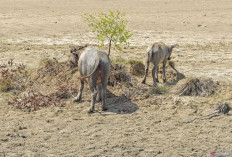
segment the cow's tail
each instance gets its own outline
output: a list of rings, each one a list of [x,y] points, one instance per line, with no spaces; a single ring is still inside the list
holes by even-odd
[[[150,45],[149,45],[146,51],[146,63],[145,61],[146,68],[148,68],[150,63],[152,59],[152,54],[153,44],[152,44]]]
[[[170,47],[171,52],[173,48],[178,47],[180,46],[177,44],[172,45]]]
[[[94,73],[97,69],[99,65],[100,59],[98,55],[98,59],[96,59],[94,63],[94,67],[90,73],[89,75],[85,76],[81,76],[76,79],[83,79],[90,78]]]

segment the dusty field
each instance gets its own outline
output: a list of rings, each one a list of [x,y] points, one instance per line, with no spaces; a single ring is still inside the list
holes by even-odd
[[[69,45],[86,43],[97,44],[94,35],[81,20],[80,16],[82,12],[96,13],[109,10],[117,10],[125,11],[129,22],[129,28],[134,32],[130,48],[126,48],[121,52],[112,51],[112,59],[120,56],[124,59],[143,59],[147,44],[160,41],[170,44],[179,43],[179,51],[175,50],[172,57],[178,71],[188,77],[211,77],[215,82],[219,80],[219,87],[214,95],[207,97],[200,97],[180,96],[169,93],[159,95],[155,94],[145,98],[141,97],[129,100],[122,96],[126,89],[118,87],[108,89],[117,96],[106,99],[110,109],[106,112],[101,112],[99,108],[101,104],[97,104],[97,111],[90,115],[85,112],[89,106],[89,91],[85,88],[85,97],[81,103],[73,103],[71,99],[67,100],[67,107],[53,107],[45,108],[35,112],[25,112],[7,104],[12,97],[12,93],[0,93],[0,156],[138,156],[210,156],[210,152],[232,152],[231,136],[232,132],[231,113],[206,119],[202,119],[186,124],[184,122],[197,116],[209,113],[217,103],[228,102],[232,107],[232,71],[231,66],[232,52],[232,0],[217,0],[177,0],[173,1],[169,0],[136,0],[132,1],[126,0],[111,1],[99,0],[80,1],[69,0],[65,1],[59,0],[50,1],[42,0],[31,1],[27,0],[0,0],[0,64],[4,63],[13,58],[16,62],[25,64],[32,69],[37,68],[41,59],[55,57],[64,60],[68,58],[62,54],[69,51]],[[136,76],[138,88],[149,90],[151,86],[138,83],[142,78]],[[147,83],[151,85],[151,75]]]

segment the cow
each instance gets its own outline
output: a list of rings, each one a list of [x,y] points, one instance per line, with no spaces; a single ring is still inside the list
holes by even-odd
[[[178,46],[178,44],[170,45],[172,46],[167,45],[162,42],[157,42],[159,43],[156,43],[149,45],[146,51],[145,69],[145,74],[143,78],[142,83],[144,84],[146,83],[146,79],[148,72],[150,62],[152,62],[154,66],[153,67],[152,71],[153,83],[154,86],[157,86],[157,82],[159,82],[158,77],[159,63],[163,62],[163,82],[166,83],[166,75],[165,68],[167,61],[171,59],[172,49]]]
[[[91,105],[88,111],[90,114],[94,111],[96,100],[98,101],[102,100],[101,102],[103,111],[107,110],[106,104],[105,103],[106,93],[106,89],[110,72],[111,62],[109,58],[106,53],[100,50],[93,48],[85,46],[82,47],[72,48],[70,52],[74,55],[75,59],[75,60],[78,64],[78,70],[80,75],[79,80],[80,78],[80,86],[79,91],[77,95],[74,99],[74,102],[77,102],[81,100],[84,87],[85,82],[87,78],[91,92]]]

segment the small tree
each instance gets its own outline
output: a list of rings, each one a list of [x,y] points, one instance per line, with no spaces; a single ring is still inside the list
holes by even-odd
[[[110,11],[109,12],[108,14],[104,13],[101,13],[97,16],[95,16],[91,14],[83,14],[82,17],[84,20],[88,25],[88,26],[92,28],[92,31],[97,33],[97,37],[99,41],[99,47],[101,47],[105,45],[105,41],[107,41],[109,44],[108,56],[110,55],[111,49],[111,45],[114,44],[114,45],[118,50],[122,50],[121,46],[119,45],[124,44],[129,45],[128,39],[133,35],[132,32],[126,29],[127,23],[128,21],[124,19],[125,13],[122,13],[118,10],[114,12]]]

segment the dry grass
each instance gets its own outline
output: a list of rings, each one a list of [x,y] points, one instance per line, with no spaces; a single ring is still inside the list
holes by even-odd
[[[168,86],[155,86],[157,87],[152,87],[152,88],[148,90],[147,96],[153,95],[157,95],[158,93],[158,95],[163,94],[167,94],[168,93],[170,88],[172,87]]]
[[[7,92],[11,90],[12,88],[13,90],[13,85],[11,80],[5,78],[1,78],[0,81],[0,91],[3,92]]]

